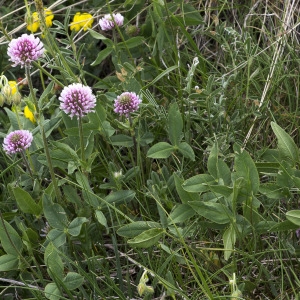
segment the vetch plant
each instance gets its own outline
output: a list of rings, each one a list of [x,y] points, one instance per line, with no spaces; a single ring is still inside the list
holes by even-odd
[[[3,103],[0,103],[2,107],[5,101],[8,105],[11,105],[12,103],[16,105],[17,105],[20,103],[21,99],[21,95],[18,90],[18,86],[17,82],[12,80],[10,82],[3,74],[0,78],[1,98]]]
[[[92,15],[88,13],[84,13],[78,12],[74,15],[73,20],[70,24],[70,29],[75,31],[77,32],[81,29],[83,29],[85,31],[89,28],[91,28],[94,21],[94,19]]]
[[[27,30],[32,32],[33,33],[37,32],[40,27],[40,21],[38,13],[36,11],[31,14],[31,13],[25,17],[27,25]],[[52,25],[52,21],[54,17],[54,15],[52,11],[50,9],[44,8],[45,22],[45,23],[47,27],[51,27]]]
[[[25,118],[29,119],[32,123],[36,123],[36,120],[34,116],[33,112],[29,107],[27,104],[24,108],[24,114]],[[34,109],[34,111],[36,111],[36,109],[34,105],[33,106],[32,108]]]

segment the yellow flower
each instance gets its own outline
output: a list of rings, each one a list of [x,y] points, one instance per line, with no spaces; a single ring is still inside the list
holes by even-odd
[[[13,94],[17,93],[18,89],[18,86],[16,81],[8,81],[8,85],[10,86],[10,95],[15,95]]]
[[[28,106],[27,104],[24,109],[24,116],[28,119],[33,123],[37,122],[36,121],[33,113]],[[35,111],[35,106],[33,106],[34,108]]]
[[[87,13],[82,13],[78,12],[74,15],[73,20],[74,21],[70,23],[70,29],[78,32],[82,27],[85,32],[88,28],[91,28],[94,21],[93,17],[91,14]]]
[[[33,12],[30,17],[26,17],[27,29],[28,30],[34,33],[35,32],[39,29],[40,25],[40,21],[37,12]],[[51,10],[46,8],[44,8],[45,18],[46,25],[47,27],[51,27],[52,25],[52,21],[54,17],[54,16]]]
[[[39,29],[40,23],[38,16],[38,13],[37,12],[33,12],[30,17],[29,16],[26,20],[27,26],[27,30],[28,30],[34,33],[35,32]]]
[[[52,25],[52,21],[54,17],[54,16],[51,10],[46,8],[45,9],[45,19],[46,25],[47,27],[51,27]]]

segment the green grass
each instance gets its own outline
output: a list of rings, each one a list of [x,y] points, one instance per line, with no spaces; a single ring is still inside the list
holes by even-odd
[[[298,206],[300,185],[298,120],[299,78],[299,9],[296,2],[220,1],[116,1],[90,0],[80,1],[44,1],[44,6],[53,9],[54,24],[43,32],[37,31],[46,49],[46,55],[30,68],[33,91],[27,83],[20,86],[21,103],[4,103],[0,111],[0,140],[13,130],[26,129],[34,134],[34,142],[25,153],[32,175],[20,155],[7,155],[1,147],[0,154],[1,175],[0,212],[0,299],[6,299],[131,299],[299,299],[299,240],[295,230],[300,227]],[[26,2],[16,0],[9,3],[0,0],[0,72],[10,80],[27,77],[23,68],[11,66],[7,52],[8,41],[28,32],[25,24]],[[58,99],[63,87],[78,81],[91,87],[97,99],[95,111],[82,118],[82,123],[60,111]],[[138,93],[143,101],[139,109],[128,118],[114,113],[114,98],[126,91]],[[95,20],[88,31],[70,32],[69,25],[77,11],[90,13]],[[124,25],[110,31],[101,31],[98,21],[106,14],[120,12],[125,18]],[[37,122],[33,123],[24,117],[23,108],[36,102],[40,115],[35,115]],[[138,28],[134,35],[127,32],[130,24]],[[28,3],[30,11],[36,11],[34,3]]]

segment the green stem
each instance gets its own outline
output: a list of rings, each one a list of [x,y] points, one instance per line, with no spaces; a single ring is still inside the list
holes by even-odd
[[[135,131],[134,131],[132,119],[130,115],[127,117],[129,118],[130,128],[130,132],[133,140],[134,148],[134,155],[135,165],[137,165],[137,161],[138,149],[137,143],[135,135]]]
[[[84,143],[83,130],[82,119],[80,116],[78,119],[79,132],[80,138],[81,157],[81,159],[84,164],[85,161],[85,148]]]
[[[29,66],[26,66],[25,69],[27,79],[29,88],[30,90],[30,94],[36,108],[37,113],[37,117],[36,119],[38,124],[40,128],[40,131],[42,138],[45,152],[51,178],[54,187],[55,193],[58,202],[61,199],[60,194],[55,175],[52,163],[50,154],[46,137],[43,125],[43,120],[40,119],[40,111],[36,97],[34,92],[31,78],[30,74],[30,70]]]
[[[33,179],[33,174],[27,160],[25,155],[23,151],[20,152],[24,162],[27,168],[29,173],[30,173],[31,178]]]

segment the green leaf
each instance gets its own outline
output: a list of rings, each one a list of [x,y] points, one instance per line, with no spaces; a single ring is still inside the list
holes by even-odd
[[[133,140],[131,136],[128,136],[121,134],[117,135],[115,135],[110,137],[110,141],[112,145],[119,146],[128,147],[132,147],[134,145]]]
[[[177,103],[175,102],[170,105],[168,112],[168,132],[169,138],[173,146],[178,146],[182,136],[183,124],[182,118]]]
[[[295,172],[295,168],[291,167],[290,163],[289,163],[286,161],[282,161],[279,168],[278,173],[276,177],[276,182],[280,187],[285,188],[291,188],[294,186],[295,182],[294,176]]]
[[[234,247],[236,240],[236,234],[235,229],[231,224],[225,231],[223,234],[224,253],[224,259],[227,260],[229,259],[234,249]]]
[[[13,255],[9,254],[5,254],[0,257],[0,272],[4,272],[12,270],[18,270],[19,260],[18,256]]]
[[[178,66],[172,66],[165,70],[161,73],[155,78],[154,79],[154,80],[142,88],[144,89],[144,90],[150,87],[151,86],[163,77],[168,74],[172,71],[178,68]]]
[[[217,166],[218,158],[218,152],[219,152],[218,148],[218,144],[219,143],[215,142],[212,147],[211,150],[210,154],[208,158],[207,165],[208,172],[216,179],[220,178],[219,177]]]
[[[76,162],[79,162],[79,158],[76,152],[71,147],[64,143],[62,143],[55,141],[50,142],[57,148],[61,150],[65,153],[73,160]]]
[[[193,216],[194,216],[195,212],[193,208],[190,205],[186,204],[179,204],[179,205],[175,207],[175,208],[170,214],[168,217],[168,223],[169,225],[183,222],[187,221],[187,220]]]
[[[43,198],[43,208],[45,217],[51,227],[62,230],[62,231],[66,228],[67,228],[68,221],[66,213],[62,206],[56,203],[53,203],[48,195],[44,194],[42,200]]]
[[[152,228],[161,228],[161,226],[159,223],[155,222],[139,221],[137,221],[123,226],[117,230],[117,234],[123,237],[133,238],[146,231]]]
[[[107,117],[105,108],[103,106],[100,101],[98,101],[95,108],[94,109],[94,113],[89,113],[88,116],[90,123],[96,128],[100,130],[101,130],[103,122],[106,120],[106,116]]]
[[[145,231],[134,238],[129,240],[128,239],[128,244],[133,247],[142,248],[148,248],[156,244],[164,233],[164,229],[158,228],[153,228]]]
[[[91,29],[88,29],[89,32],[93,38],[100,40],[107,40],[108,38],[101,34]]]
[[[0,219],[0,237],[1,245],[6,253],[11,255],[18,256],[19,256],[23,249],[23,243],[21,238],[15,229],[6,221],[2,219],[1,221]]]
[[[185,157],[191,159],[189,160],[195,161],[195,156],[194,152],[192,148],[188,143],[184,142],[183,142],[179,144],[178,147],[179,152]]]
[[[61,298],[61,293],[56,284],[54,283],[48,283],[45,287],[45,296],[47,299],[54,300],[60,300]]]
[[[49,120],[44,120],[43,125],[45,127],[43,127],[45,134],[46,138],[48,138],[52,131],[58,126],[62,119],[60,113],[58,116],[53,118]],[[40,126],[37,126],[32,132],[33,135],[37,135],[35,134],[40,133]]]
[[[73,236],[77,236],[79,235],[83,224],[89,221],[88,220],[88,219],[84,217],[77,217],[69,224],[68,229],[68,233]]]
[[[289,134],[284,131],[279,125],[273,122],[271,122],[271,126],[278,140],[278,146],[279,154],[282,160],[288,159],[292,164],[294,166],[299,160],[299,150],[295,143]]]
[[[47,247],[45,249],[44,257],[44,261],[47,267],[48,273],[51,277],[54,280],[58,279],[63,280],[64,275],[63,274],[64,268],[63,263],[61,259],[61,254],[58,252],[56,247],[51,243],[49,243]]]
[[[286,218],[290,221],[298,226],[300,226],[300,210],[291,210],[286,213]]]
[[[113,50],[113,48],[109,47],[106,48],[98,53],[98,55],[94,62],[91,63],[91,66],[95,66],[100,64],[103,60],[111,54]]]
[[[199,199],[199,194],[197,193],[193,193],[185,191],[182,187],[184,180],[179,177],[177,173],[174,173],[173,175],[176,189],[182,203],[185,204],[189,201],[198,201]]]
[[[285,197],[286,195],[283,188],[276,184],[272,183],[264,183],[266,184],[261,184],[259,188],[259,192],[267,197],[271,199],[280,199]]]
[[[139,46],[144,43],[144,38],[141,36],[135,36],[137,37],[133,37],[123,42],[119,42],[117,45],[117,47],[124,48],[124,49],[128,48],[129,49]]]
[[[97,219],[100,224],[104,226],[108,229],[107,220],[105,216],[102,211],[98,210],[96,210],[95,214]]]
[[[207,166],[209,173],[216,179],[222,179],[225,185],[229,185],[231,181],[231,173],[229,168],[226,163],[222,160],[219,159],[219,154],[218,156],[219,151],[217,142],[215,142],[212,148],[208,159]]]
[[[173,146],[166,142],[159,142],[151,147],[148,151],[147,153],[147,157],[158,159],[168,158],[172,153],[175,149]]]
[[[49,101],[49,93],[51,96],[52,90],[53,92],[54,83],[52,80],[47,86],[45,90],[44,90],[42,94],[39,98],[38,104],[40,111],[43,108],[44,104],[44,103]]]
[[[299,229],[299,225],[297,225],[289,220],[285,220],[285,221],[278,222],[278,223],[271,227],[270,227],[268,231],[271,232],[278,232],[282,231],[295,230]]]
[[[245,179],[247,189],[246,193],[250,195],[252,191],[254,195],[258,192],[260,182],[259,177],[258,170],[257,172],[256,166],[251,157],[247,151],[240,148],[236,145],[234,145],[235,155],[234,168],[236,172],[234,174],[234,178],[239,178],[241,177]]]
[[[215,223],[220,224],[225,224],[230,222],[230,221],[233,217],[231,211],[225,206],[219,203],[211,202],[204,202],[196,201],[198,202],[193,201],[188,203],[197,213],[205,218],[206,218]]]
[[[213,193],[219,194],[227,198],[228,197],[233,193],[233,189],[234,188],[223,185],[212,185],[211,184],[210,189]]]
[[[4,108],[4,109],[9,119],[9,122],[12,128],[12,130],[19,130],[20,128],[17,117],[16,113],[12,112],[9,108],[5,107]]]
[[[66,199],[66,200],[79,206],[81,205],[81,200],[76,190],[73,186],[69,185],[65,185],[61,188],[63,188],[64,195]]]
[[[92,189],[89,184],[87,177],[83,174],[79,172],[76,172],[76,179],[78,183],[82,188],[82,195],[85,201],[90,205],[97,208],[100,204],[100,203],[96,195],[94,194]]]
[[[24,190],[19,187],[13,187],[12,190],[17,203],[20,209],[23,213],[27,213],[32,214],[39,217],[42,212],[42,207],[41,207],[33,200],[31,196],[28,192]]]
[[[65,287],[69,290],[73,290],[80,287],[84,281],[84,277],[79,274],[75,272],[68,272],[68,273],[64,279],[63,278],[63,283]]]
[[[182,186],[185,191],[196,193],[209,191],[208,190],[210,189],[209,185],[217,184],[216,183],[216,182],[212,175],[206,174],[199,174],[188,179],[184,182]]]
[[[111,193],[107,196],[104,198],[107,203],[114,204],[127,203],[132,200],[135,196],[135,192],[131,190],[123,190],[119,191],[116,191]]]
[[[66,243],[66,235],[64,231],[57,229],[54,228],[49,231],[46,238],[47,238],[47,241],[52,243],[56,248],[58,248]]]

